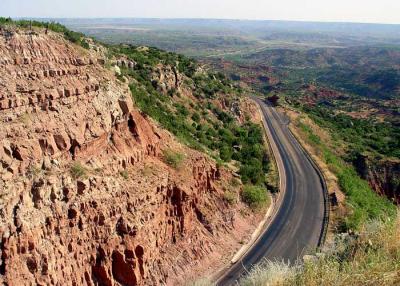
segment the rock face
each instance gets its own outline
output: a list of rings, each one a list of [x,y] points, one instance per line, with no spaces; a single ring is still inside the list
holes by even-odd
[[[400,205],[400,160],[389,160],[391,159],[384,160],[372,159],[367,156],[360,155],[355,162],[356,167],[358,172],[369,184],[378,194],[386,196],[392,201],[398,205]]]
[[[155,88],[159,91],[165,94],[169,92],[170,91],[179,91],[180,89],[182,78],[180,74],[178,72],[175,67],[168,66],[158,65],[154,70],[152,77],[152,83]]]
[[[102,66],[101,54],[75,47],[56,34],[32,33],[2,30],[0,34],[0,170],[0,281],[8,285],[135,285],[180,284],[193,275],[193,271],[202,271],[228,253],[251,231],[256,220],[251,215],[243,216],[247,209],[240,204],[231,206],[225,202],[223,187],[231,178],[231,173],[216,167],[214,162],[204,156],[177,143],[170,134],[162,130],[137,110],[133,104],[127,87],[115,81],[113,74]],[[161,154],[165,147],[185,154],[185,168],[175,170],[163,163]],[[180,85],[176,74],[165,81],[159,76],[158,81],[167,87]]]

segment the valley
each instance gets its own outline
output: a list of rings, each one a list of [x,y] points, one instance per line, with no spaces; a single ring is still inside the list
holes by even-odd
[[[181,284],[213,268],[224,265],[250,236],[271,200],[271,192],[277,192],[276,179],[268,173],[273,172],[256,106],[222,76],[202,69],[194,62],[182,56],[154,49],[117,46],[108,48],[80,34],[69,31],[57,24],[29,23],[2,19],[0,34],[1,67],[5,72],[1,74],[1,118],[2,122],[0,155],[1,223],[1,282],[7,284],[24,284],[129,285]]]
[[[400,201],[400,32],[398,25],[197,19],[20,19],[0,18],[0,121],[0,282],[5,285],[242,285],[347,285],[373,281],[380,285],[395,285],[398,281],[398,207]]]

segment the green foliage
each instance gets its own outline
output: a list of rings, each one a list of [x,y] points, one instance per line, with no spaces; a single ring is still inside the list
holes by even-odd
[[[211,99],[216,98],[217,94],[224,93],[235,92],[230,86],[230,82],[225,76],[220,73],[215,73],[209,72],[205,74],[198,74],[193,78],[196,88],[195,93],[198,98],[204,98]]]
[[[198,113],[194,113],[192,116],[192,120],[198,123],[199,123],[201,119],[199,114]]]
[[[120,175],[126,180],[130,179],[129,178],[129,174],[128,171],[124,170],[120,172]]]
[[[269,199],[266,188],[250,185],[246,185],[243,190],[241,195],[244,202],[249,205],[252,209],[256,210],[263,207],[268,203]]]
[[[237,198],[236,193],[232,191],[226,190],[224,193],[224,198],[228,203],[228,204],[232,205],[236,203],[237,202]]]
[[[234,159],[241,163],[240,173],[246,183],[263,184],[265,180],[265,173],[268,169],[268,159],[263,140],[262,130],[259,126],[249,122],[239,125],[235,118],[230,112],[224,111],[214,105],[209,99],[225,93],[236,95],[238,91],[230,86],[230,82],[223,74],[206,72],[194,75],[197,65],[194,61],[182,56],[162,51],[155,48],[139,48],[131,46],[120,45],[110,47],[110,56],[124,55],[137,63],[135,69],[121,68],[122,76],[135,79],[135,83],[130,84],[132,96],[137,106],[145,113],[160,123],[162,127],[168,130],[184,143],[195,149],[208,152],[218,160],[228,162]],[[193,84],[192,88],[197,94],[197,99],[188,103],[173,97],[160,93],[151,82],[154,67],[160,64],[169,65],[183,73],[188,77],[185,82]],[[224,97],[225,102],[228,103],[232,95]]]
[[[341,190],[346,194],[346,201],[352,212],[345,218],[341,227],[345,230],[352,229],[357,230],[370,219],[378,219],[386,217],[394,217],[396,213],[396,208],[390,201],[383,197],[378,196],[369,186],[367,182],[359,177],[353,167],[345,162],[335,154],[324,144],[320,140],[320,138],[306,125],[300,122],[300,127],[307,135],[309,140],[313,145],[318,147],[322,152],[323,158],[331,170],[335,173],[338,178]]]
[[[184,155],[173,151],[168,149],[163,151],[163,158],[165,162],[165,163],[174,168],[177,169],[180,167],[185,157]]]
[[[70,173],[71,175],[74,179],[83,178],[87,176],[87,169],[79,162],[74,162],[70,169]]]
[[[196,68],[196,62],[182,55],[164,51],[154,47],[149,47],[141,48],[136,46],[128,45],[117,45],[115,46],[110,46],[110,56],[118,54],[124,54],[130,59],[136,62],[138,69],[146,70],[146,67],[149,66],[153,67],[158,64],[169,65],[171,66],[181,73],[185,74],[186,76],[191,77],[194,75]]]
[[[232,147],[231,147],[227,145],[223,145],[220,149],[220,156],[221,160],[228,162],[231,161],[232,155],[233,155],[233,151]]]
[[[29,28],[30,26],[34,27],[43,28],[59,33],[62,33],[67,40],[71,42],[79,45],[84,48],[89,49],[89,45],[85,39],[85,36],[81,33],[75,32],[68,29],[64,26],[58,23],[52,22],[47,22],[24,20],[13,20],[10,18],[4,18],[0,17],[0,25],[12,25],[23,28]]]
[[[342,113],[337,114],[331,109],[323,107],[308,107],[304,106],[303,110],[309,114],[311,118],[321,126],[332,131],[341,139],[348,143],[352,151],[349,155],[353,160],[359,153],[368,152],[393,157],[400,158],[400,128],[387,122],[378,122],[372,119],[356,119]],[[312,141],[317,144],[319,143],[314,141],[320,138],[313,138]]]

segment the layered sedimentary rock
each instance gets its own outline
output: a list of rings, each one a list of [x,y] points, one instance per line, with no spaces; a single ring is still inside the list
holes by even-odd
[[[368,157],[369,156],[360,155],[355,162],[356,167],[358,172],[370,185],[378,194],[383,195],[387,197],[392,201],[398,205],[400,204],[400,161],[395,159],[381,159],[381,160]]]
[[[215,163],[200,153],[189,149],[176,142],[174,138],[137,110],[132,102],[128,88],[115,80],[113,74],[103,67],[104,59],[99,52],[84,50],[70,44],[59,35],[50,33],[2,30],[0,34],[0,153],[0,281],[9,285],[150,285],[183,283],[196,269],[203,270],[233,247],[253,228],[254,220],[251,215],[243,216],[246,210],[242,205],[229,206],[223,199],[223,187],[232,176],[229,172],[216,167]],[[184,169],[174,170],[162,162],[162,150],[167,148],[185,154]],[[165,85],[180,85],[177,74],[173,83],[168,79]]]

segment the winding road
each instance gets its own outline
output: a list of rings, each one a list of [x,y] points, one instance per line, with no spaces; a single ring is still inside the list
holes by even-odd
[[[235,285],[238,278],[255,264],[265,259],[274,260],[282,260],[292,263],[303,256],[306,252],[317,248],[323,236],[325,211],[324,184],[322,177],[305,152],[289,130],[288,125],[288,120],[273,107],[265,103],[260,99],[254,98],[261,108],[264,122],[272,149],[277,163],[280,176],[281,195],[277,203],[277,210],[269,224],[258,239],[239,261],[231,265],[217,281],[217,285],[222,286]]]

